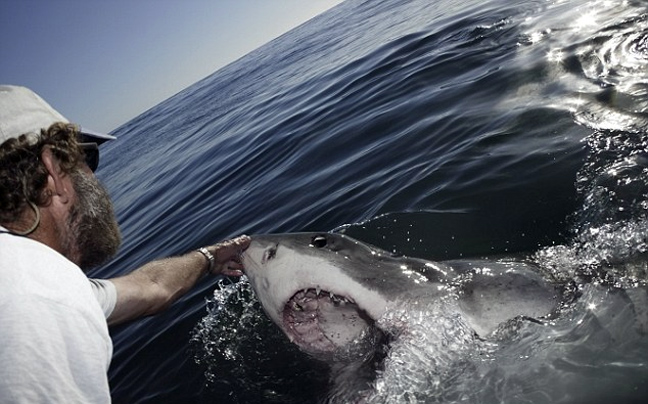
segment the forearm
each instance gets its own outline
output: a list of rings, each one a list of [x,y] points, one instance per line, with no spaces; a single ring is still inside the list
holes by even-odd
[[[182,256],[164,259],[150,262],[129,274],[122,277],[111,279],[117,290],[117,302],[113,311],[108,320],[109,326],[141,317],[155,314],[165,309],[194,286],[199,279],[206,274],[208,263],[207,259],[196,250]]]
[[[242,236],[235,239],[222,242],[212,246],[206,247],[209,252],[207,256],[200,252],[194,251],[181,256],[154,261],[147,264],[127,275],[117,278],[111,279],[117,291],[117,301],[114,309],[108,319],[109,325],[114,325],[143,316],[155,314],[166,308],[193,287],[200,278],[210,271],[213,275],[221,274],[238,276],[242,267],[239,261],[239,254],[248,247],[250,240],[248,236]],[[207,257],[211,254],[214,258],[212,263]]]

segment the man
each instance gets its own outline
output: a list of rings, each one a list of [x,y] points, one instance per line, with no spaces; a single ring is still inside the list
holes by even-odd
[[[106,261],[118,250],[121,238],[108,195],[93,173],[98,163],[98,145],[115,137],[82,129],[70,123],[36,94],[24,87],[0,86],[0,403],[110,403],[107,372],[113,350],[107,326],[161,311],[189,290],[205,273],[239,275],[242,268],[237,256],[249,246],[249,238],[245,236],[200,249],[182,256],[152,262],[125,276],[108,280],[88,279],[83,272]]]

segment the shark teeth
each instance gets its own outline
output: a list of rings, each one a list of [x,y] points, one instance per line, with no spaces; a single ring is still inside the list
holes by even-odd
[[[304,289],[297,292],[290,301],[304,302],[308,302],[312,300],[318,300],[316,299],[326,298],[335,304],[355,304],[354,300],[345,296],[339,295],[332,293],[334,292],[324,291],[320,287],[313,289]]]

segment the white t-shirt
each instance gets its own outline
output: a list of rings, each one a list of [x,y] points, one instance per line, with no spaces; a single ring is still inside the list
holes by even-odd
[[[115,304],[116,296],[114,285],[109,281],[89,281],[80,268],[52,249],[43,244],[24,237],[8,234],[0,226],[0,402],[4,404],[13,403],[111,403],[107,374],[113,349],[106,321]]]

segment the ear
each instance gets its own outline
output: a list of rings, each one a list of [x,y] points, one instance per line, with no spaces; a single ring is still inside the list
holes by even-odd
[[[46,147],[42,152],[41,159],[45,166],[48,172],[48,182],[47,186],[51,191],[53,196],[57,196],[60,202],[64,203],[64,204],[69,202],[72,196],[72,186],[68,175],[64,173],[57,158],[53,154],[50,148]]]

